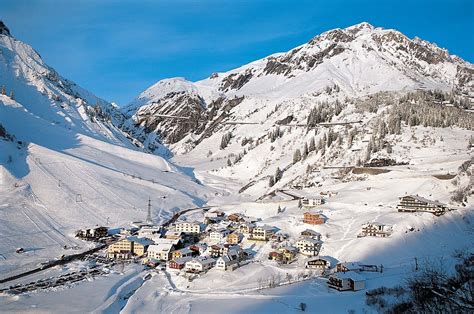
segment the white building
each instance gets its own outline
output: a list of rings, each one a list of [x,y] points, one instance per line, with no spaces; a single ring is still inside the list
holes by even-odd
[[[254,240],[267,241],[268,241],[275,232],[275,228],[267,225],[262,225],[264,226],[258,226],[253,229],[250,239]]]
[[[328,283],[328,287],[336,289],[340,291],[352,290],[355,291],[365,289],[365,280],[359,273],[351,272],[340,273],[342,272],[332,274],[329,278]]]
[[[309,256],[317,256],[319,253],[322,243],[321,241],[313,238],[305,237],[300,239],[296,242],[296,246],[301,254]]]
[[[313,207],[318,206],[324,203],[323,198],[319,197],[306,197],[302,199],[302,205],[305,207]]]
[[[200,257],[198,257],[186,262],[185,267],[185,271],[187,272],[198,273],[203,272],[208,270],[214,266],[216,262],[216,260],[212,258]]]
[[[360,237],[372,236],[377,237],[387,237],[391,235],[393,231],[393,227],[392,226],[374,222],[375,223],[367,223],[362,225],[362,229],[360,234],[357,236]]]
[[[216,229],[218,230],[211,231],[209,235],[210,239],[210,242],[217,243],[225,241],[227,236],[228,235],[230,234],[230,230],[226,229]]]
[[[184,221],[182,222],[177,222],[175,225],[175,230],[179,232],[190,233],[194,233],[198,234],[202,232],[203,228],[202,224],[198,222],[188,222]]]
[[[231,257],[227,256],[220,256],[216,261],[215,269],[226,271],[227,270],[234,270],[238,265],[238,260],[236,259],[232,259]]]
[[[171,259],[171,253],[174,247],[173,244],[169,243],[162,243],[160,244],[150,245],[148,248],[148,258],[150,258],[167,261]]]

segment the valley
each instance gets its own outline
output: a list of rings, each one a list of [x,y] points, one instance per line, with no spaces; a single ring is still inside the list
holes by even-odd
[[[433,263],[451,273],[461,254],[473,255],[474,90],[473,65],[426,41],[364,23],[319,34],[305,44],[197,82],[176,78],[161,80],[121,108],[93,95],[48,67],[32,47],[14,38],[2,22],[0,30],[0,104],[0,280],[78,254],[82,257],[0,284],[0,308],[8,312],[128,313],[145,312],[299,312],[303,310],[330,312],[375,312],[382,310],[366,303],[366,293],[382,287],[398,287]],[[329,283],[352,270],[337,270],[352,263],[359,265],[353,278],[362,277],[364,288],[340,291]],[[404,197],[428,203],[423,210],[400,208]],[[364,234],[364,227],[391,230],[382,236]],[[105,236],[78,235],[102,227],[107,227]],[[327,263],[322,269],[307,263],[316,258]],[[100,246],[96,253],[81,254]]]

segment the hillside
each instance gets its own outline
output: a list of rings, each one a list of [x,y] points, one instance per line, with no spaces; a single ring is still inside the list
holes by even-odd
[[[59,75],[56,71],[44,63],[39,55],[28,45],[12,37],[6,26],[2,22],[0,36],[0,87],[7,92],[0,96],[0,228],[2,232],[0,243],[1,277],[32,267],[42,261],[83,250],[88,244],[74,239],[74,231],[80,228],[100,225],[127,226],[132,221],[145,220],[147,199],[151,197],[153,204],[152,217],[158,222],[168,218],[181,207],[191,207],[204,204],[210,190],[195,181],[192,171],[172,164],[161,157],[141,152],[140,143],[119,129],[124,117],[114,106]],[[17,247],[25,247],[26,253],[22,255],[14,253]]]

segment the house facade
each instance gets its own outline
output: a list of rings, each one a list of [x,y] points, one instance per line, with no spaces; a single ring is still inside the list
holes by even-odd
[[[167,261],[171,259],[172,257],[172,252],[174,248],[173,244],[169,243],[159,243],[161,244],[150,245],[148,249],[148,258],[152,258],[160,260]]]
[[[195,273],[200,273],[206,271],[210,269],[215,266],[216,260],[213,258],[209,258],[199,257],[191,260],[185,263],[185,268],[186,272]]]
[[[319,253],[322,244],[319,240],[311,238],[301,238],[296,242],[296,246],[301,254],[309,256],[317,256]]]
[[[189,257],[193,255],[194,253],[194,251],[189,248],[184,248],[182,249],[173,251],[172,254],[172,259],[177,259],[185,257]]]
[[[190,233],[198,234],[202,232],[202,224],[198,222],[179,222],[175,224],[175,230],[179,232]]]
[[[125,259],[133,257],[140,257],[144,255],[151,243],[152,242],[148,240],[143,238],[130,237],[123,239],[112,244],[108,246],[107,251],[107,258],[114,258]]]
[[[372,236],[375,237],[388,237],[392,234],[393,230],[393,227],[391,226],[378,223],[369,223],[362,225],[361,233],[357,236],[360,237]]]
[[[304,223],[313,225],[324,224],[324,218],[318,213],[306,212],[302,215],[304,215],[303,220]]]
[[[322,271],[324,271],[330,268],[331,265],[330,264],[329,260],[322,258],[316,257],[314,258],[309,258],[305,263],[305,268],[312,269],[316,269]]]
[[[230,233],[230,230],[226,229],[219,229],[217,230],[211,231],[209,235],[210,241],[216,243],[223,242]]]
[[[216,261],[215,267],[216,269],[225,271],[230,270],[234,270],[238,265],[238,261],[237,259],[233,259],[228,256],[220,256]]]
[[[301,204],[305,207],[315,207],[320,205],[323,204],[323,199],[320,197],[305,197],[304,199],[303,197]]]
[[[232,244],[237,244],[241,242],[243,237],[242,234],[236,232],[229,234],[227,237],[227,243]]]
[[[274,233],[274,228],[269,226],[263,225],[265,226],[258,226],[254,228],[252,232],[251,237],[252,240],[263,241],[268,241]]]
[[[335,273],[330,276],[328,282],[328,287],[341,291],[346,291],[348,290],[357,291],[365,289],[365,280],[362,276],[357,273],[353,272],[347,272],[343,273]]]
[[[303,231],[299,234],[303,237],[307,237],[319,240],[321,240],[321,234],[315,231],[310,229],[307,229]]]
[[[92,240],[99,239],[108,235],[108,228],[106,227],[101,227],[103,226],[99,227],[86,229],[81,229],[77,231],[76,232],[76,237],[87,240]]]
[[[171,269],[180,270],[184,268],[186,263],[191,260],[192,260],[192,257],[182,257],[184,258],[175,259],[168,261],[167,266],[167,267]]]
[[[432,201],[424,198],[417,195],[411,195],[409,196],[404,196],[399,198],[400,202],[397,208],[399,212],[429,212],[434,214],[438,216],[442,215],[448,211],[447,205],[441,203],[437,201]]]

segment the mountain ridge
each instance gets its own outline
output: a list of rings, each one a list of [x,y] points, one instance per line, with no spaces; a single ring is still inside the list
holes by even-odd
[[[474,66],[468,62],[431,43],[418,38],[410,39],[397,30],[374,27],[366,21],[343,29],[339,28],[327,31],[315,36],[306,43],[288,51],[271,55],[226,72],[213,74],[208,78],[194,82],[188,81],[182,78],[172,78],[159,81],[146,90],[123,110],[126,116],[127,132],[141,139],[142,142],[151,142],[148,135],[153,133],[153,141],[171,145],[183,140],[191,131],[190,127],[184,131],[179,127],[171,125],[159,116],[171,114],[186,116],[192,107],[196,111],[196,103],[201,102],[203,109],[191,117],[191,124],[197,126],[193,136],[195,141],[210,123],[209,116],[223,117],[223,113],[236,106],[226,105],[231,99],[240,98],[253,99],[257,101],[286,101],[302,97],[315,97],[328,100],[361,97],[384,91],[442,90],[466,97],[474,97]],[[173,107],[176,90],[182,94]],[[227,110],[216,109],[216,105]]]

